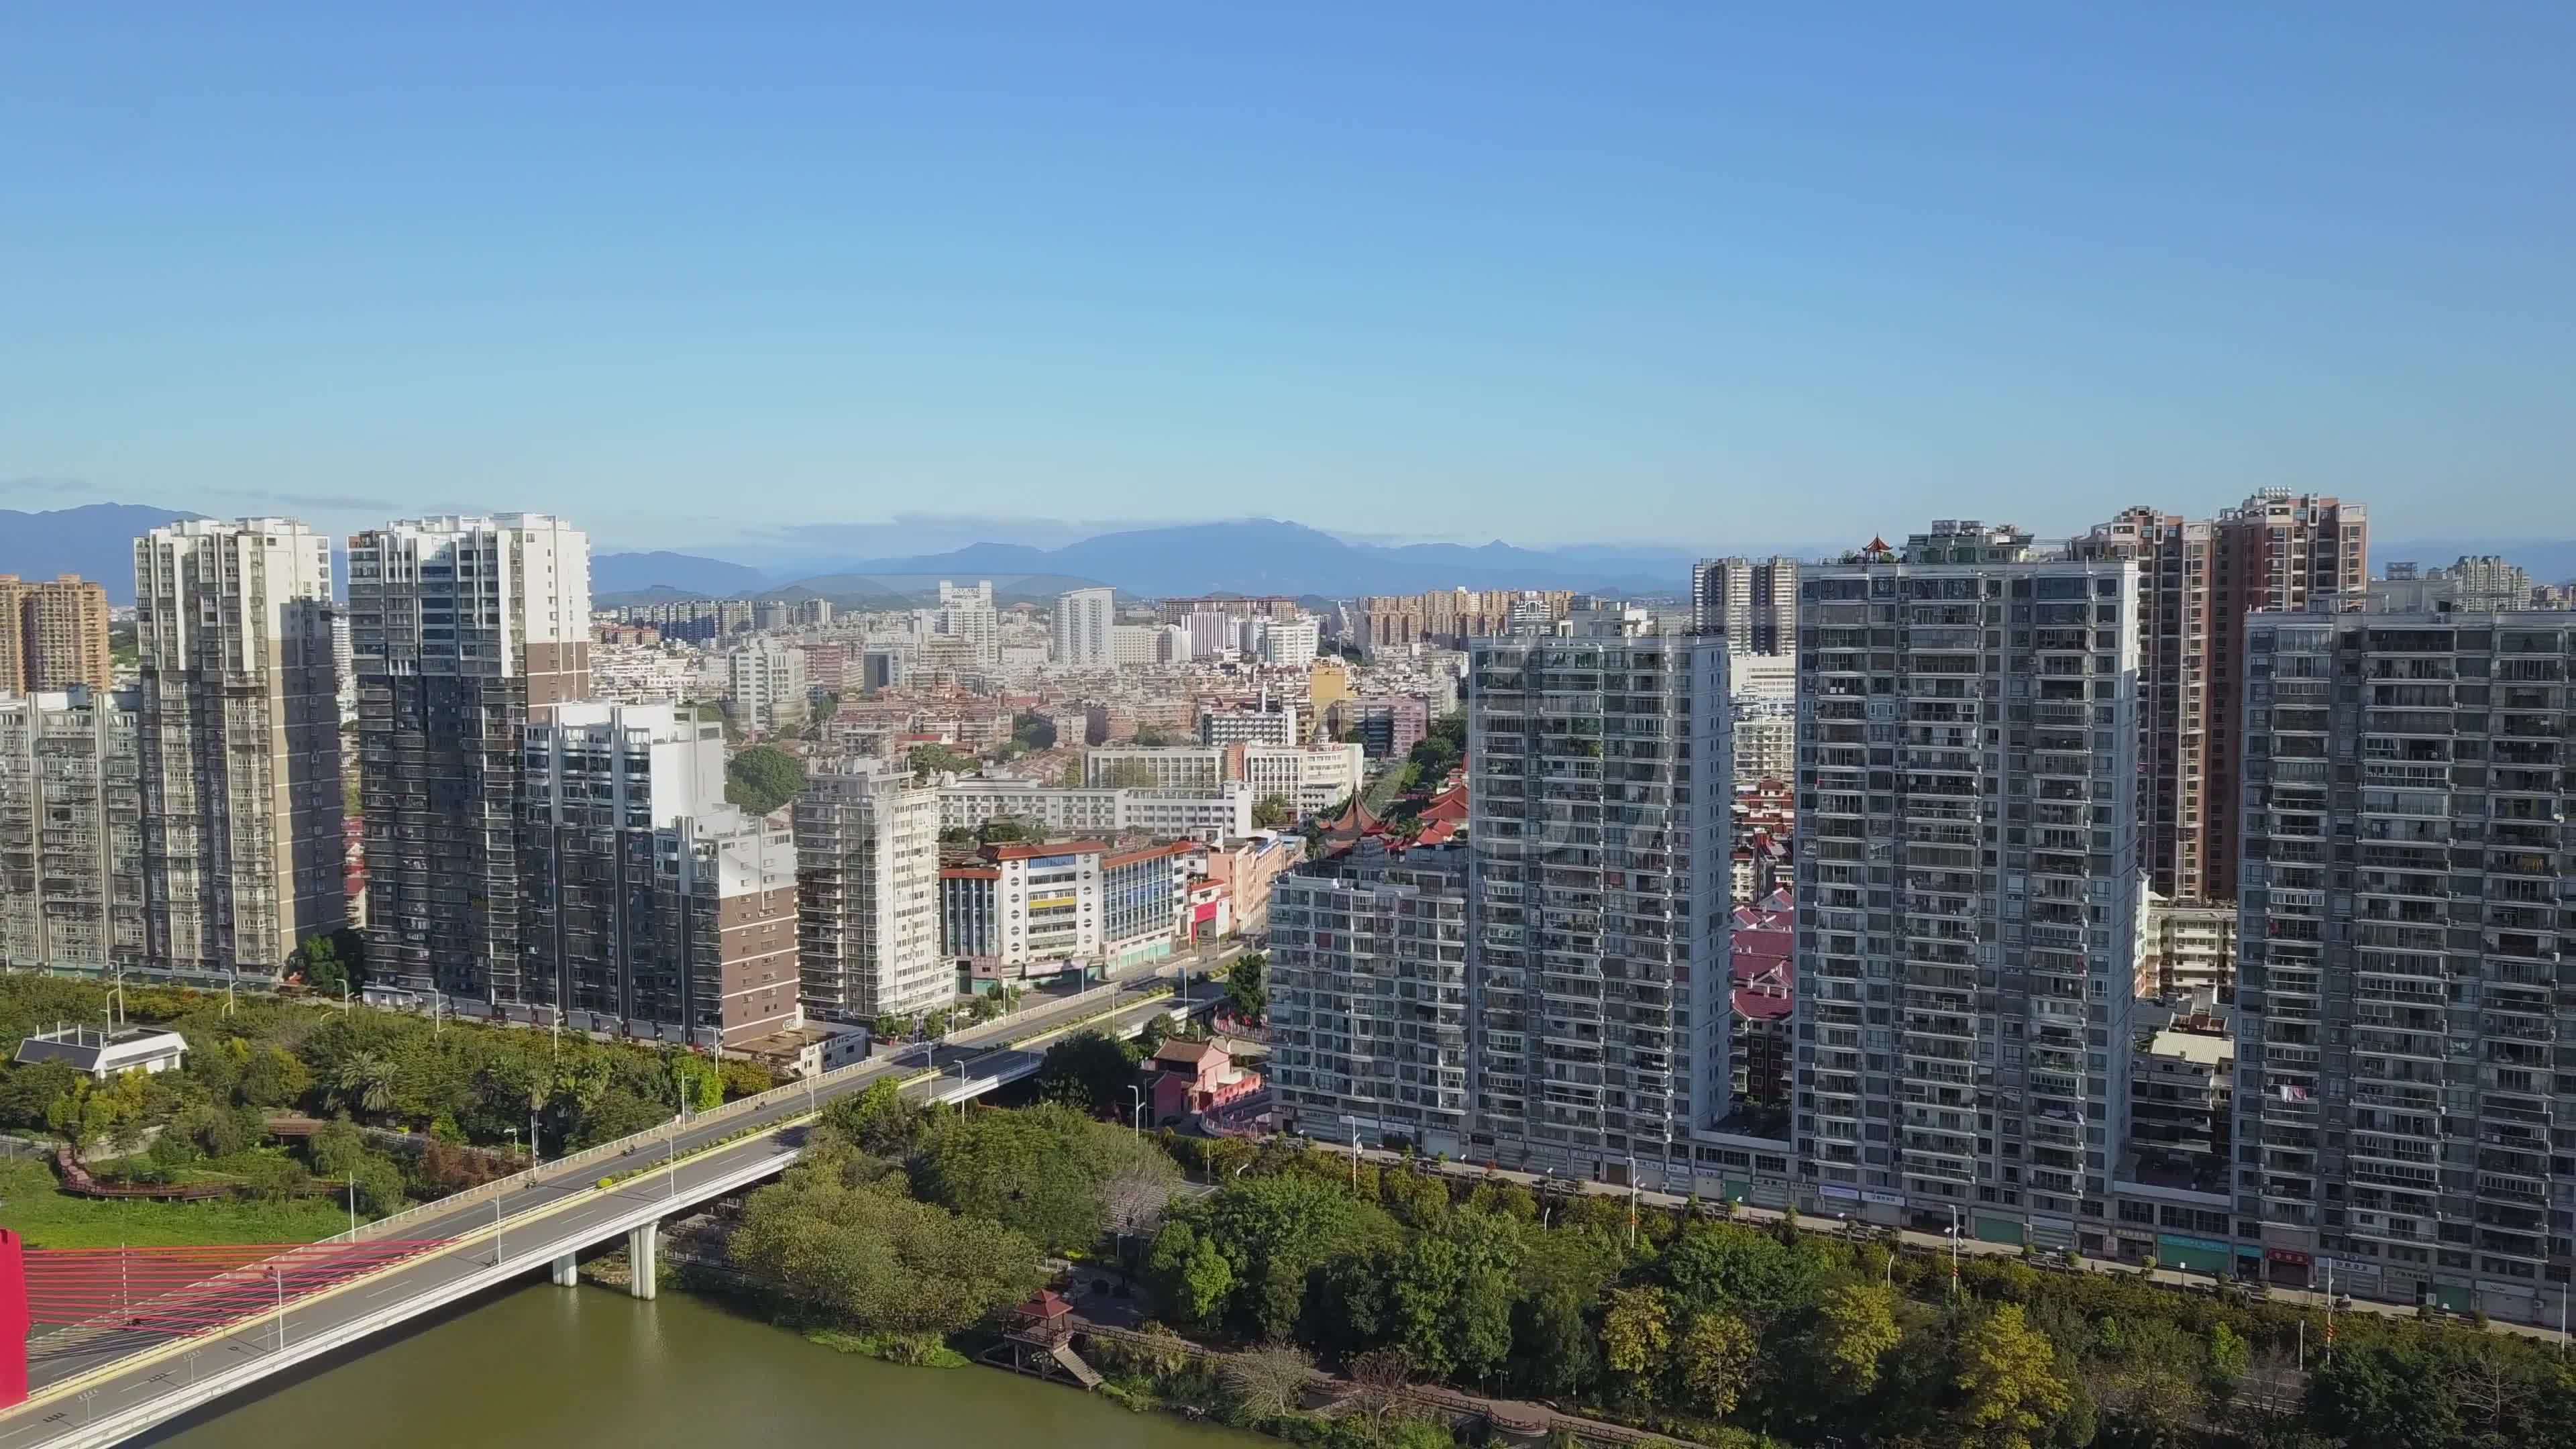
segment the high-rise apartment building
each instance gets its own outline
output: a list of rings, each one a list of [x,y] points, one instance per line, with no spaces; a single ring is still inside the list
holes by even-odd
[[[2235,882],[2237,756],[2246,615],[2253,611],[2328,611],[2363,608],[2367,595],[2367,512],[2361,504],[2270,489],[2206,521],[2134,507],[2075,541],[2070,552],[2079,558],[2134,559],[2140,564],[2140,729],[2142,856],[2154,891],[2176,900],[2228,900]]]
[[[989,666],[1000,662],[1000,623],[990,580],[962,586],[944,580],[939,583],[939,608],[931,615],[935,635],[964,640],[968,664]]]
[[[727,658],[729,711],[738,727],[765,734],[802,726],[810,712],[805,653],[801,650],[773,639],[759,639],[735,649]]]
[[[804,1005],[816,1017],[845,1022],[871,1022],[881,1014],[910,1015],[946,1005],[955,995],[954,971],[940,949],[940,792],[879,761],[859,760],[817,772],[793,805],[800,905],[800,951]]]
[[[1799,564],[1786,556],[1760,560],[1737,557],[1703,560],[1693,567],[1691,584],[1691,620],[1693,632],[1726,636],[1729,652],[1738,655],[1785,655],[1795,651]]]
[[[1381,649],[1406,650],[1418,645],[1462,649],[1469,639],[1512,633],[1515,619],[1547,621],[1561,620],[1571,611],[1576,596],[1569,591],[1468,590],[1460,588],[1399,596],[1367,596],[1359,600],[1362,646],[1372,652]]]
[[[154,529],[135,544],[147,920],[145,967],[200,980],[276,976],[302,940],[341,928],[347,917],[342,828],[341,741],[331,634],[332,590],[328,539],[297,521],[260,517],[233,522],[191,519]]]
[[[1114,590],[1107,588],[1086,588],[1066,592],[1057,598],[1052,624],[1054,663],[1071,668],[1107,668],[1113,665],[1111,630],[1116,622]]]
[[[1346,852],[1281,875],[1272,885],[1270,911],[1271,1075],[1282,1127],[1320,1141],[1401,1139],[1423,1153],[1469,1154],[1467,937],[1468,853],[1464,845],[1419,847],[1392,855],[1373,838]]]
[[[1800,578],[1794,1133],[1807,1205],[1877,1221],[1956,1225],[1972,1235],[2075,1246],[2078,1224],[2102,1218],[2124,1145],[2140,893],[2133,803],[2137,786],[2138,565],[2128,560],[2038,560],[2019,531],[1945,520],[1898,553],[1878,547]]]
[[[569,1027],[729,1048],[799,1024],[797,859],[790,834],[725,803],[722,727],[683,718],[673,705],[564,704],[524,731],[525,827],[522,836],[524,1000],[560,1010]]]
[[[102,691],[110,688],[113,672],[109,640],[109,607],[104,587],[66,573],[51,581],[24,582],[14,575],[0,574],[0,695],[60,690],[81,684]]]
[[[0,968],[104,975],[145,966],[144,842],[140,766],[141,694],[137,691],[110,693],[81,688],[0,696]]]
[[[1593,1178],[1636,1174],[1649,1186],[1692,1182],[1696,1140],[1730,1113],[1728,907],[1730,773],[1725,644],[1715,638],[1610,632],[1570,636],[1524,635],[1473,642],[1469,699],[1472,927],[1469,950],[1471,1154]]]
[[[1290,620],[1269,619],[1261,624],[1257,641],[1259,658],[1263,664],[1276,668],[1304,670],[1315,661],[1320,645],[1320,621],[1312,615],[1302,615]]]
[[[2567,1219],[2567,1138],[2576,1121],[2576,1012],[2569,1008],[2563,959],[2576,930],[2576,827],[2576,625],[2564,613],[2259,615],[2248,630],[2243,860],[2239,882],[2236,1208],[2240,1235],[2259,1238],[2277,1281],[2315,1281],[2334,1260],[2339,1289],[2551,1324],[2576,1254]]]
[[[589,695],[589,552],[586,534],[547,514],[410,519],[356,535],[349,542],[352,647],[359,675],[359,735],[368,877],[367,934],[371,978],[390,987],[444,996],[464,1012],[525,1019],[556,1005],[550,987],[529,981],[523,941],[520,834],[524,821],[522,747],[526,725]]]

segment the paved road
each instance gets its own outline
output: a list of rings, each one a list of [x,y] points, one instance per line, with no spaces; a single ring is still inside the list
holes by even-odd
[[[772,1172],[797,1153],[804,1119],[814,1107],[865,1089],[890,1073],[917,1080],[907,1090],[926,1095],[937,1088],[923,1059],[956,1077],[985,1076],[1103,1011],[1121,1026],[1174,1004],[1144,997],[1165,985],[1175,966],[1167,961],[1134,972],[1113,998],[1028,1006],[1010,1021],[962,1031],[948,1042],[888,1060],[800,1099],[701,1126],[678,1126],[658,1145],[640,1146],[633,1157],[545,1174],[513,1197],[416,1219],[401,1236],[452,1242],[420,1257],[286,1308],[283,1350],[276,1314],[228,1332],[175,1343],[156,1335],[93,1337],[75,1348],[32,1343],[34,1399],[0,1418],[0,1449],[26,1449],[77,1434],[81,1427],[230,1368],[286,1354],[305,1338],[416,1299],[536,1271],[661,1199],[684,1203],[712,1193],[748,1172]],[[1221,999],[1222,987],[1200,976],[1206,961],[1192,961],[1190,995],[1193,1007]],[[777,1129],[713,1151],[703,1149],[756,1126]],[[598,1178],[640,1172],[606,1193],[594,1189]],[[61,1392],[68,1380],[101,1369],[75,1392]],[[130,1356],[137,1361],[120,1371],[112,1363]]]

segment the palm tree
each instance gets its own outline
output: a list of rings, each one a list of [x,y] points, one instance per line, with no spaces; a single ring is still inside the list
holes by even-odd
[[[381,1115],[391,1109],[393,1097],[391,1088],[396,1069],[389,1058],[378,1052],[359,1050],[340,1062],[329,1091],[334,1102],[353,1113]]]

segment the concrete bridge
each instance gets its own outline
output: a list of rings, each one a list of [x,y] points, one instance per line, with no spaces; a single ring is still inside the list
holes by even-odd
[[[186,1337],[106,1321],[30,1341],[30,1397],[0,1415],[0,1449],[104,1449],[315,1357],[348,1349],[418,1316],[542,1270],[569,1285],[578,1253],[624,1238],[633,1263],[632,1293],[648,1299],[656,1292],[655,1254],[661,1221],[775,1176],[800,1156],[806,1129],[823,1106],[893,1077],[915,1101],[962,1102],[1034,1073],[1050,1041],[1088,1027],[1132,1037],[1152,1018],[1178,1009],[1203,1016],[1222,999],[1222,989],[1200,975],[1213,960],[1191,963],[1187,998],[1175,996],[1172,964],[1074,996],[1039,1001],[1006,1018],[892,1058],[873,1060],[578,1154],[363,1227],[339,1240],[424,1245],[370,1271],[300,1277],[275,1269],[278,1304]]]

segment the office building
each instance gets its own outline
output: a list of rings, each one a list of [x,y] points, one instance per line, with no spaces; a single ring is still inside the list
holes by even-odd
[[[1650,1187],[1693,1184],[1695,1140],[1730,1115],[1729,974],[1725,913],[1730,777],[1725,646],[1716,638],[1610,633],[1568,637],[1530,635],[1473,642],[1468,696],[1473,920],[1469,951],[1471,1155],[1588,1178],[1635,1176]]]
[[[1269,1067],[1280,1128],[1322,1142],[1408,1143],[1419,1153],[1469,1156],[1467,937],[1468,853],[1464,845],[1417,848],[1393,855],[1373,840],[1281,875],[1271,886],[1269,991],[1272,1056]]]
[[[800,937],[804,1006],[810,1014],[830,1021],[869,1023],[884,1014],[907,1016],[945,1006],[956,996],[953,969],[941,954],[939,935],[939,795],[934,787],[915,785],[909,772],[871,760],[854,760],[816,771],[793,807],[801,918]]]
[[[147,920],[146,967],[191,979],[276,978],[303,940],[339,929],[346,921],[340,727],[332,643],[332,586],[329,540],[299,522],[263,517],[232,522],[190,519],[154,529],[135,543]]]
[[[730,714],[739,729],[760,734],[771,734],[801,727],[807,718],[809,703],[804,652],[774,640],[760,639],[737,648],[727,657],[727,695]]]
[[[2236,1213],[2240,1234],[2259,1239],[2276,1281],[2317,1282],[2332,1259],[2340,1292],[2553,1324],[2571,1267],[2564,1144],[2572,1126],[2568,1054],[2576,1036],[2561,974],[2576,915],[2566,884],[2574,877],[2576,626],[2565,613],[2258,615],[2249,625],[2237,976]]]
[[[1694,633],[1725,636],[1730,654],[1771,656],[1795,653],[1799,563],[1785,556],[1759,559],[1736,557],[1703,560],[1693,566],[1691,582],[1691,628]]]
[[[0,574],[0,695],[55,691],[79,685],[102,691],[111,687],[113,671],[109,640],[109,607],[104,587],[66,573],[51,581],[22,581],[16,575]]]
[[[2244,620],[2249,611],[2329,611],[2361,608],[2366,600],[2368,527],[2363,505],[2270,489],[2206,521],[2134,507],[2072,542],[2076,558],[2136,560],[2140,567],[2141,858],[2156,893],[2177,900],[2230,900],[2235,881],[2238,691],[2244,665]]]
[[[525,827],[522,840],[524,1000],[560,1010],[565,1027],[715,1048],[735,1047],[799,1025],[797,860],[789,832],[725,803],[722,727],[685,717],[673,706],[582,702],[562,705],[525,731]]]
[[[992,666],[1000,661],[1000,623],[990,580],[970,585],[960,585],[944,580],[939,583],[939,606],[933,615],[933,632],[938,636],[963,640],[966,662],[969,666]]]
[[[1005,979],[1056,974],[1091,964],[1112,969],[1170,954],[1188,897],[1190,844],[1183,842],[1124,848],[1096,841],[984,845],[973,862],[941,868],[941,947],[948,958],[980,975]]]
[[[2079,1223],[2102,1217],[2124,1144],[2140,895],[2133,801],[2137,790],[2138,565],[2133,561],[2038,559],[2021,531],[1944,520],[1897,552],[1881,546],[1801,572],[1795,869],[1797,1042],[1793,1127],[1807,1205],[1877,1221],[1957,1227],[1978,1237],[2074,1247]]]
[[[140,739],[142,701],[139,691],[105,692],[83,687],[0,696],[0,968],[105,975],[143,968],[146,943]]]
[[[1052,624],[1053,634],[1052,660],[1058,665],[1070,668],[1112,668],[1111,629],[1116,622],[1114,590],[1107,588],[1085,588],[1067,592],[1057,597]]]
[[[444,999],[464,1013],[534,1021],[557,1005],[550,983],[526,980],[519,836],[525,818],[521,751],[527,725],[547,721],[557,706],[591,697],[588,537],[565,521],[540,513],[491,517],[449,515],[401,521],[353,536],[349,542],[352,645],[359,674],[359,733],[367,863],[367,946],[371,985]]]

